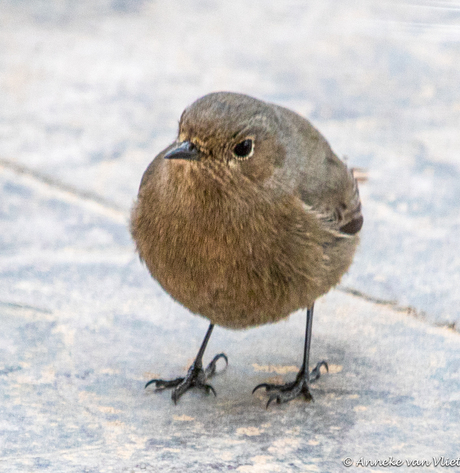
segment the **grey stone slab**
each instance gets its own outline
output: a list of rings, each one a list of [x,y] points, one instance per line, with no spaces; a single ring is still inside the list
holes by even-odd
[[[401,305],[411,305],[433,323],[459,325],[459,245],[458,240],[460,88],[456,87],[460,71],[459,28],[460,15],[456,2],[416,1],[412,2],[380,1],[346,3],[333,0],[309,3],[291,1],[258,3],[193,1],[177,3],[161,1],[45,2],[32,1],[2,2],[0,20],[0,160],[11,167],[20,166],[82,193],[90,194],[128,212],[143,170],[156,153],[173,140],[181,110],[197,97],[214,90],[237,90],[289,106],[311,119],[322,130],[339,154],[348,156],[351,165],[367,168],[370,180],[362,188],[366,221],[356,272],[343,283],[371,297],[392,300]]]
[[[2,404],[0,415],[0,463],[2,471],[96,472],[167,471],[238,471],[242,472],[341,471],[343,459],[350,457],[354,462],[393,459],[431,461],[442,456],[455,460],[458,454],[460,339],[455,331],[433,326],[400,310],[334,291],[316,303],[312,361],[327,359],[331,370],[314,385],[315,403],[297,400],[288,405],[265,407],[267,397],[261,392],[251,396],[252,387],[263,381],[281,382],[294,377],[301,359],[305,314],[295,313],[286,321],[246,331],[214,330],[205,359],[224,350],[229,356],[230,366],[212,380],[218,398],[190,391],[174,406],[168,392],[159,394],[143,387],[149,378],[183,375],[195,355],[208,323],[189,313],[160,290],[133,253],[122,214],[4,169],[0,175],[2,187],[2,226],[13,241],[0,261],[0,377]]]
[[[0,398],[0,470],[67,472],[145,471],[338,472],[347,456],[363,471],[381,471],[383,467],[361,467],[358,460],[425,460],[432,463],[419,471],[434,471],[433,457],[459,458],[459,333],[437,324],[459,327],[459,170],[460,166],[459,9],[455,1],[263,2],[178,2],[125,0],[90,2],[22,0],[0,2]],[[365,167],[369,180],[361,186],[365,217],[360,250],[340,289],[331,292],[316,304],[312,361],[327,359],[332,370],[314,385],[315,404],[298,401],[264,410],[266,396],[250,392],[258,382],[291,380],[301,361],[305,314],[295,313],[285,322],[246,331],[214,330],[205,359],[225,350],[231,365],[212,380],[218,398],[190,392],[174,407],[167,392],[159,394],[142,388],[154,376],[173,377],[184,373],[194,357],[208,324],[171,300],[151,278],[134,253],[126,224],[142,172],[156,153],[174,139],[180,113],[193,99],[213,90],[236,90],[285,105],[310,118],[351,166]],[[393,471],[418,471],[405,466]]]

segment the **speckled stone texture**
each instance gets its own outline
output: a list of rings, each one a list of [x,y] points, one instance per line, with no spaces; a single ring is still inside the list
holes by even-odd
[[[247,472],[430,471],[460,471],[460,466],[434,467],[433,459],[460,458],[460,238],[460,87],[460,4],[456,1],[272,1],[260,2],[117,0],[96,1],[4,1],[0,5],[0,472],[186,472],[229,471]],[[361,185],[365,224],[354,265],[339,287],[316,303],[311,362],[327,359],[332,369],[313,386],[314,404],[297,400],[265,411],[266,394],[250,392],[258,382],[292,380],[301,362],[305,313],[296,313],[281,323],[246,331],[214,330],[204,361],[225,350],[230,366],[211,381],[219,397],[189,391],[175,407],[168,392],[156,394],[142,386],[153,376],[172,377],[186,373],[208,325],[171,300],[151,278],[136,256],[126,225],[142,172],[157,152],[174,139],[181,110],[201,95],[218,90],[239,91],[292,108],[311,120],[352,167],[365,168],[369,180]],[[404,461],[403,467],[362,466],[359,462],[390,459]],[[406,459],[431,462],[422,468],[407,467]],[[342,462],[349,456],[353,465],[346,469]]]

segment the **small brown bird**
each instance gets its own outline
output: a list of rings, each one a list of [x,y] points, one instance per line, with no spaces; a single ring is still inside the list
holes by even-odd
[[[141,259],[145,262],[151,274],[172,297],[194,313],[209,319],[210,325],[198,354],[186,376],[169,381],[158,379],[151,380],[159,391],[171,387],[174,402],[192,386],[216,393],[206,380],[214,374],[218,358],[228,359],[224,354],[217,355],[205,370],[202,363],[203,354],[215,324],[235,330],[279,321],[300,308],[308,308],[303,363],[295,381],[284,385],[264,384],[257,386],[271,392],[267,406],[273,401],[286,402],[302,394],[310,401],[309,384],[320,376],[320,367],[328,364],[322,361],[309,373],[309,358],[314,301],[338,283],[351,264],[363,222],[357,183],[345,164],[335,155],[322,135],[306,120],[288,109],[241,94],[220,92],[204,96],[185,109],[180,119],[178,139],[152,161],[144,173],[131,219],[131,232]]]

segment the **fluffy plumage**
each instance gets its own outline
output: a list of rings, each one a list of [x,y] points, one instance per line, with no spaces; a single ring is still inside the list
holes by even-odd
[[[171,296],[193,312],[209,319],[211,323],[233,328],[242,328],[278,321],[299,308],[311,307],[315,300],[337,284],[352,262],[363,220],[356,181],[344,163],[337,158],[324,138],[309,122],[290,110],[240,94],[221,92],[207,95],[194,103],[184,111],[180,120],[178,140],[160,153],[145,171],[131,218],[131,231],[140,256],[152,275]],[[194,159],[164,159],[183,143],[189,143]],[[235,147],[247,139],[253,142],[253,154],[243,158],[234,154]]]

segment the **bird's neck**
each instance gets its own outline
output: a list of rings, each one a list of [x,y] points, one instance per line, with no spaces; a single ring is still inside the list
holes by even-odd
[[[204,164],[198,163],[184,163],[184,166],[176,166],[170,170],[168,184],[174,191],[174,202],[170,203],[176,206],[177,212],[181,212],[188,216],[199,213],[201,218],[221,218],[225,219],[238,218],[238,214],[242,212],[246,214],[251,211],[251,207],[256,206],[263,197],[260,187],[243,175],[235,172],[225,164],[218,163],[213,165],[208,163]]]

